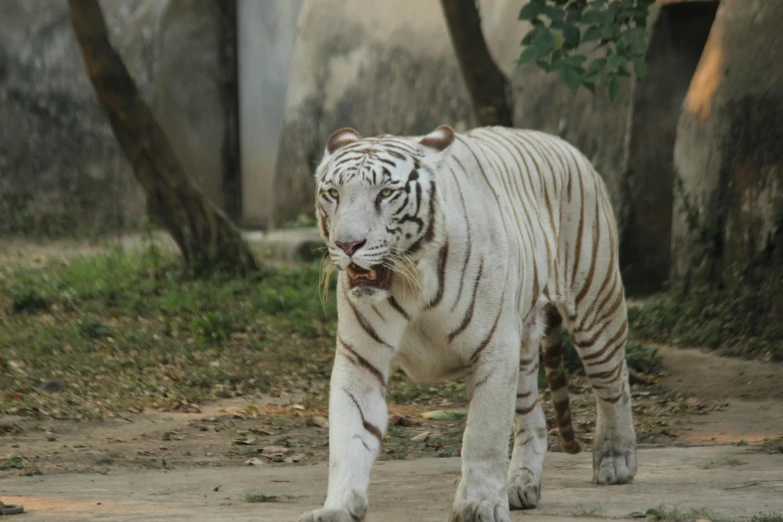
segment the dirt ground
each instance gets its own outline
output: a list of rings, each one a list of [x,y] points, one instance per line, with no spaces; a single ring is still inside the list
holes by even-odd
[[[99,422],[70,421],[7,416],[0,419],[0,457],[5,456],[5,471],[0,465],[0,478],[28,473],[67,473],[86,472],[109,473],[118,469],[166,469],[260,464],[269,465],[300,465],[324,461],[328,454],[328,431],[322,410],[313,413],[299,403],[300,395],[289,395],[276,398],[240,397],[202,405],[199,413],[149,411]],[[783,369],[779,364],[723,358],[696,350],[659,347],[665,364],[662,376],[655,389],[634,387],[634,399],[637,406],[637,429],[647,435],[641,442],[650,446],[673,446],[723,444],[765,444],[770,447],[783,442]],[[430,435],[421,437],[422,455],[436,455],[438,439],[444,439],[441,445],[458,444],[462,428],[459,422],[429,421],[420,417],[423,408],[414,406],[392,406],[389,413],[410,426],[393,426],[395,439],[408,440],[425,432]],[[575,423],[580,437],[589,444],[594,412],[589,391],[577,383],[571,388],[584,392],[574,394]],[[388,446],[384,459],[393,460],[417,455],[414,447],[397,456]],[[557,451],[557,437],[553,432],[551,449]],[[648,421],[644,415],[651,410],[657,410]],[[661,388],[675,392],[662,394]]]
[[[62,476],[65,483],[104,481],[116,476],[137,477],[146,472],[173,474],[166,480],[186,480],[200,469],[212,473],[221,468],[221,477],[240,466],[259,468],[264,473],[299,473],[316,465],[320,471],[328,455],[328,440],[325,420],[299,403],[301,396],[293,395],[275,398],[241,397],[203,405],[199,413],[149,412],[98,422],[42,420],[7,416],[0,420],[0,455],[6,456],[0,475],[0,497],[7,502],[26,499],[19,486]],[[660,347],[665,369],[654,387],[633,386],[638,422],[652,424],[642,448],[717,446],[721,456],[704,460],[703,466],[729,470],[748,460],[727,458],[722,454],[734,447],[753,454],[783,454],[783,368],[778,364],[724,358],[694,350]],[[406,446],[404,454],[385,453],[383,460],[393,460],[422,455],[436,455],[439,439],[458,441],[462,427],[459,422],[427,421],[415,406],[393,407],[389,413],[410,421],[414,425],[393,427],[395,438],[407,441],[428,431],[411,445],[423,446],[421,454]],[[576,421],[581,437],[589,443],[591,399],[588,393],[577,393],[583,389],[578,378],[574,380]],[[308,473],[296,480],[297,486],[319,496],[307,486]],[[579,460],[583,482],[587,487],[590,468]],[[323,476],[312,475],[313,486],[322,489]],[[381,465],[406,466],[404,462],[385,462]],[[407,462],[421,471],[420,460]],[[127,520],[146,519],[138,513]],[[552,435],[552,449],[556,451],[556,435]],[[244,503],[235,494],[232,502]],[[783,477],[777,477],[775,484],[783,484]],[[644,418],[657,407],[657,414]],[[458,478],[455,470],[449,484]],[[34,498],[28,509],[37,505]],[[25,456],[14,461],[13,455]],[[21,476],[30,476],[20,483]]]
[[[151,470],[120,470],[107,475],[91,474],[16,477],[0,482],[0,493],[6,502],[23,503],[31,513],[18,517],[19,521],[72,522],[87,520],[118,521],[226,521],[293,522],[304,512],[319,507],[323,500],[328,470],[325,463],[307,466],[228,467],[203,469]],[[764,513],[783,513],[783,455],[762,454],[748,447],[708,446],[684,448],[648,448],[639,450],[639,474],[631,485],[604,487],[591,485],[590,455],[547,454],[541,503],[536,510],[512,513],[512,521],[576,522],[607,518],[642,517],[653,509],[670,520],[693,521],[697,519],[717,521],[737,520]],[[428,459],[379,462],[375,467],[369,493],[371,507],[368,522],[441,522],[446,520],[461,466],[458,458]],[[266,495],[267,502],[259,503],[245,501],[248,495]],[[779,522],[779,517],[763,519]]]

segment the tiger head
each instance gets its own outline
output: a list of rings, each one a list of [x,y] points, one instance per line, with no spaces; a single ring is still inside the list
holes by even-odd
[[[453,128],[443,125],[424,137],[400,137],[383,135],[364,139],[353,129],[340,129],[331,135],[325,148],[324,156],[316,171],[316,214],[320,231],[327,245],[330,260],[336,268],[347,273],[353,296],[385,297],[395,280],[415,287],[417,279],[416,263],[437,248],[445,226],[445,215],[437,187],[438,168],[447,156],[455,137]]]

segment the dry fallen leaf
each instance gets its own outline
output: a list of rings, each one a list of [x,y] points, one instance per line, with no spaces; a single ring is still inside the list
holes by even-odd
[[[431,431],[425,431],[411,438],[412,441],[426,441],[429,437],[431,433]]]
[[[329,424],[328,420],[325,417],[321,416],[314,416],[316,417],[312,417],[309,421],[310,425],[319,427],[324,428],[328,428]]]

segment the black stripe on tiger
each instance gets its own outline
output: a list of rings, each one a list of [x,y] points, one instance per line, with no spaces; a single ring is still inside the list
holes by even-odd
[[[546,310],[546,328],[542,342],[542,356],[548,385],[552,396],[552,400],[561,440],[561,448],[565,453],[575,454],[581,452],[581,446],[575,437],[572,425],[570,406],[563,356],[562,335],[562,317],[554,306],[549,305]]]
[[[347,300],[359,324],[367,334],[367,335],[380,344],[388,348],[393,350],[392,346],[382,340],[368,320],[360,313],[354,304],[349,298]]]
[[[386,384],[385,378],[380,370],[379,370],[371,363],[357,352],[354,348],[344,341],[339,334],[337,338],[340,345],[356,359],[348,358],[349,361],[365,369],[375,377],[377,378],[382,388],[382,392],[385,392]]]
[[[440,248],[437,275],[437,287],[435,295],[432,300],[428,303],[427,308],[431,309],[436,307],[441,301],[443,297],[445,289],[445,272],[449,251],[448,241]]]
[[[410,316],[407,311],[402,308],[393,296],[389,296],[387,300],[390,306],[407,320],[410,320]]]
[[[467,328],[473,316],[476,299],[478,291],[478,285],[483,273],[483,258],[480,263],[478,272],[475,279],[473,287],[473,292],[470,304],[459,326],[447,336],[450,344],[454,339]]]
[[[372,435],[378,440],[380,446],[382,446],[383,435],[380,429],[376,426],[370,423],[366,420],[362,409],[359,403],[355,397],[352,393],[345,389],[344,390],[345,392],[350,398],[356,407],[359,413],[364,429]]]
[[[427,228],[423,235],[420,236],[408,250],[412,254],[417,252],[422,246],[432,241],[434,236],[435,228],[434,224],[435,218],[436,185],[432,182],[431,185],[429,203],[429,212],[427,224]]]

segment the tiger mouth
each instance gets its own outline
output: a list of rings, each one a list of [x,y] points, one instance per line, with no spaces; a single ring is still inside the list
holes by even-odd
[[[352,263],[345,269],[350,279],[350,284],[351,288],[362,287],[370,287],[380,289],[387,289],[389,285],[391,277],[391,270],[382,265],[376,265],[369,269],[365,269],[357,265]]]

